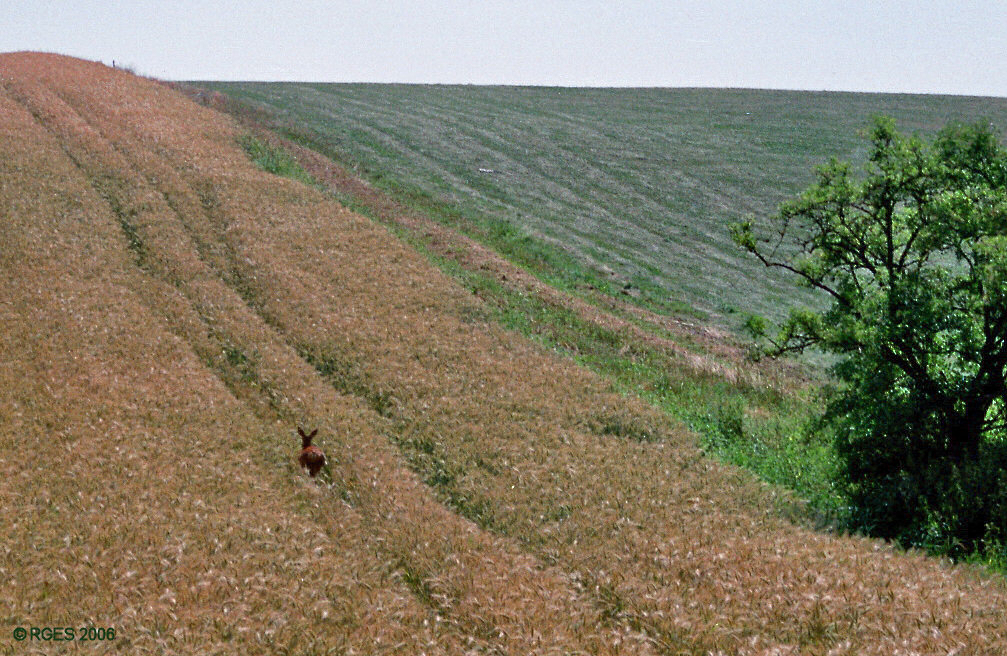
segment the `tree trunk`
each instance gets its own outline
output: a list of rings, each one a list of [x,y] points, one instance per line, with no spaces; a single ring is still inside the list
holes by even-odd
[[[966,401],[964,412],[956,412],[951,415],[947,424],[947,435],[952,458],[959,463],[966,459],[977,459],[983,436],[983,427],[992,401],[984,398],[975,398]]]

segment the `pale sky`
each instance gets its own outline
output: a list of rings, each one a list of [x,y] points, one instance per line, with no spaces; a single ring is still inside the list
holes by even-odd
[[[468,0],[389,1],[249,0],[216,3],[211,0],[117,1],[0,0],[0,51],[38,50],[130,65],[143,74],[175,80],[271,80],[617,86],[716,87],[908,92],[1007,96],[1007,0],[938,0],[927,2],[884,0],[780,0],[769,2],[722,0],[663,2],[644,0]]]

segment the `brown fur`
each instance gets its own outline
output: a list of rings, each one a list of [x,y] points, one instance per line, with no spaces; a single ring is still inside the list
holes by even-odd
[[[299,426],[298,431],[302,439],[302,448],[298,460],[301,467],[308,470],[310,476],[314,477],[326,463],[326,458],[321,449],[311,444],[312,440],[317,433],[318,429],[313,430],[310,434],[306,434]]]

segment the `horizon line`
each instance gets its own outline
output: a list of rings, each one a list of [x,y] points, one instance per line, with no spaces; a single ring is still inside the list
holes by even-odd
[[[328,80],[251,79],[204,79],[158,78],[168,82],[187,83],[218,83],[303,84],[414,86],[469,87],[492,87],[579,90],[683,90],[742,91],[809,93],[908,96],[938,96],[966,98],[1007,100],[1007,92],[1003,95],[991,95],[976,93],[957,93],[930,91],[891,91],[818,88],[736,86],[670,85],[596,85],[592,84],[580,85],[571,84],[468,82],[404,82],[345,80],[336,81]]]

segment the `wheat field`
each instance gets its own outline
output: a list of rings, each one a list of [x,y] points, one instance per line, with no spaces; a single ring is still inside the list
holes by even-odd
[[[813,532],[782,517],[789,496],[702,454],[687,429],[588,371],[485,319],[481,302],[385,228],[343,207],[321,190],[256,169],[239,144],[244,131],[233,120],[154,81],[61,55],[14,53],[0,56],[0,318],[0,535],[1,653],[49,652],[66,646],[14,641],[15,626],[114,626],[116,639],[86,646],[107,653],[194,654],[994,654],[1007,652],[1007,592],[1003,579],[865,539]],[[330,465],[317,480],[297,469],[297,426],[316,428]]]

